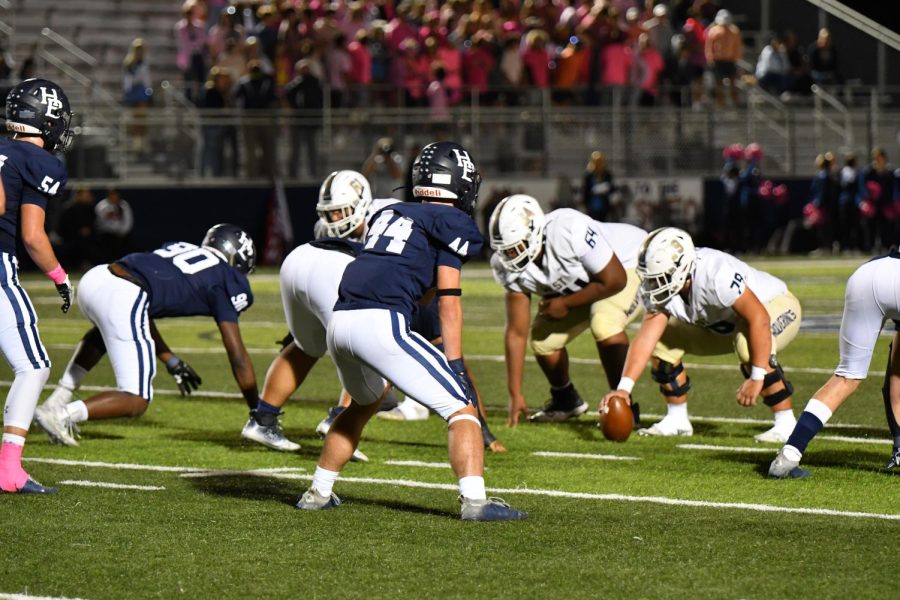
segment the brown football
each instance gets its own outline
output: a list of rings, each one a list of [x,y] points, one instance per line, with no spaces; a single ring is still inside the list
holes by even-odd
[[[610,441],[623,442],[627,440],[633,429],[633,414],[630,406],[626,400],[620,397],[614,397],[609,402],[607,406],[609,410],[605,413],[601,413],[599,420],[599,426],[605,438]]]

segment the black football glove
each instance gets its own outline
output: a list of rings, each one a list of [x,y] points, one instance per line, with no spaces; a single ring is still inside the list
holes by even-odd
[[[64,281],[55,285],[57,292],[62,299],[62,304],[61,309],[63,313],[68,313],[75,295],[75,288],[71,283],[68,274]]]
[[[182,396],[190,395],[192,391],[197,389],[201,385],[202,381],[198,374],[186,363],[176,356],[173,355],[166,363],[167,370],[173,377]]]

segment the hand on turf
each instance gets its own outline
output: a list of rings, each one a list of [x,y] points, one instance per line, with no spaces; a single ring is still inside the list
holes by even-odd
[[[542,299],[539,304],[538,315],[548,320],[554,321],[564,319],[567,315],[569,310],[562,297],[554,297],[556,298]]]
[[[613,390],[605,395],[601,400],[599,408],[599,414],[605,414],[608,410],[608,403],[615,397],[622,397],[630,406],[632,402],[630,394],[622,390]]]
[[[524,396],[520,394],[509,397],[507,427],[516,427],[520,418],[528,419],[529,411]]]
[[[57,292],[62,299],[62,304],[61,309],[63,313],[68,313],[75,295],[75,288],[71,283],[68,274],[64,281],[55,285]]]
[[[198,374],[186,363],[173,355],[172,359],[169,359],[166,364],[167,371],[172,375],[182,396],[190,395],[193,390],[197,390],[202,381]]]
[[[507,450],[499,440],[495,440],[490,443],[488,447],[491,452],[496,453],[506,452]]]
[[[741,405],[747,407],[755,406],[757,398],[759,397],[763,387],[763,381],[760,380],[756,381],[748,379],[740,386],[736,396],[737,402]]]

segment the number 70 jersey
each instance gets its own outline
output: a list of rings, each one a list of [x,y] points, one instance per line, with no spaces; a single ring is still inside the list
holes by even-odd
[[[153,252],[130,254],[117,261],[146,284],[150,299],[149,312],[151,318],[195,316],[211,316],[218,322],[237,322],[239,314],[252,305],[253,297],[247,277],[229,265],[209,249],[184,242],[173,242]]]
[[[362,253],[346,268],[341,282],[336,310],[383,308],[399,312],[410,318],[415,304],[435,282],[437,266],[448,266],[459,270],[470,257],[479,255],[483,243],[483,239],[473,220],[463,212],[453,207],[427,203],[396,203],[376,213],[369,225]]]

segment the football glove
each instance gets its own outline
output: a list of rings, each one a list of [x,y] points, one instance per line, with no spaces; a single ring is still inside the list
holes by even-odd
[[[180,393],[183,396],[190,395],[192,391],[197,389],[202,382],[198,374],[186,363],[174,355],[166,361],[166,367],[169,374],[173,376]]]
[[[62,304],[61,309],[63,313],[68,313],[75,295],[75,288],[71,283],[68,274],[64,281],[55,285],[57,292],[62,299]]]
[[[450,367],[457,379],[459,384],[462,388],[465,396],[468,401],[477,407],[477,401],[474,397],[474,391],[472,387],[471,382],[466,372],[464,362],[462,358],[448,361]]]

